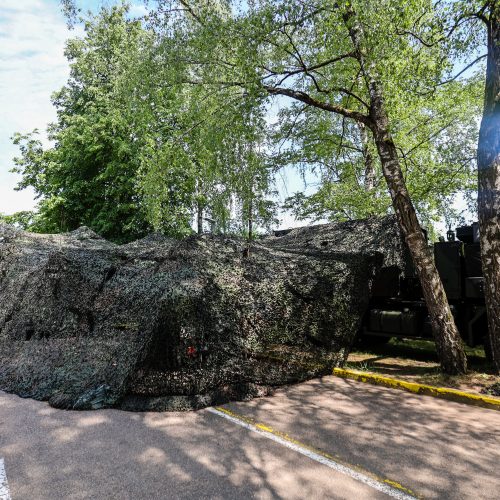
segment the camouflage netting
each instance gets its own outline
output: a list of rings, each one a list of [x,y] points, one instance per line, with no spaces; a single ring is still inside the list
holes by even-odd
[[[268,237],[253,244],[247,257],[244,242],[219,236],[192,237],[178,241],[155,235],[123,246],[112,244],[86,228],[62,235],[38,235],[0,224],[0,389],[43,400],[62,408],[87,409],[113,406],[129,409],[186,409],[264,393],[271,387],[321,375],[344,362],[368,304],[372,282],[382,267],[402,266],[401,240],[393,217],[297,229],[282,237]]]

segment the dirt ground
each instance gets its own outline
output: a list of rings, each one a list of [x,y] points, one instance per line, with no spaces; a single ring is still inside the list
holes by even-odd
[[[374,347],[357,346],[349,356],[345,368],[349,368],[386,375],[394,378],[436,386],[452,388],[477,394],[486,394],[500,398],[492,389],[491,385],[500,384],[500,376],[493,374],[492,366],[486,361],[482,348],[466,348],[469,365],[469,372],[462,376],[448,376],[440,373],[439,366],[435,351],[433,342],[420,340],[400,339],[393,339],[387,344]]]

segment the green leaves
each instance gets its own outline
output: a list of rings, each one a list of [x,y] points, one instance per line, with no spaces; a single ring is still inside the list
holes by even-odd
[[[232,49],[231,67],[226,65],[223,80],[230,82],[238,81],[250,95],[257,96],[264,102],[276,94],[293,98],[278,97],[281,112],[269,146],[275,170],[290,164],[315,174],[321,182],[318,192],[309,198],[300,194],[289,202],[297,215],[336,218],[358,217],[373,213],[386,213],[388,206],[388,197],[382,184],[375,181],[375,190],[367,194],[365,183],[368,153],[376,179],[380,179],[380,165],[370,136],[363,140],[352,117],[366,123],[370,120],[371,102],[369,74],[376,78],[384,92],[391,132],[396,142],[410,191],[422,219],[429,224],[445,214],[450,218],[449,199],[458,193],[469,195],[474,171],[473,158],[479,98],[475,81],[459,81],[441,87],[440,83],[450,76],[453,66],[450,48],[442,42],[451,25],[442,19],[431,0],[413,0],[403,4],[394,0],[371,1],[359,0],[334,4],[324,1],[305,3],[293,0],[250,2],[248,10],[216,24],[205,23],[204,18],[191,29],[188,39],[195,40],[196,51],[204,66],[217,67],[211,53],[226,54],[223,49],[229,44]],[[350,32],[354,26],[358,22],[363,35],[359,48],[354,46]],[[213,74],[208,71],[203,81],[213,83]]]
[[[134,180],[139,164],[140,136],[128,112],[129,92],[128,82],[134,72],[141,53],[149,43],[147,34],[139,23],[126,20],[127,7],[101,9],[100,15],[89,17],[84,26],[85,37],[67,42],[66,55],[71,63],[70,77],[66,86],[54,94],[53,102],[57,109],[57,122],[48,127],[49,138],[53,143],[52,148],[44,149],[35,134],[16,135],[13,140],[21,148],[21,156],[15,160],[17,172],[21,173],[20,189],[31,185],[41,200],[33,229],[53,232],[70,230],[82,225],[87,225],[106,237],[116,241],[127,241],[142,235],[148,228]]]
[[[214,7],[201,1],[196,7],[205,21],[202,26],[192,15],[174,15],[179,23],[163,22],[151,15],[149,27],[128,18],[128,6],[105,8],[82,19],[85,36],[68,41],[65,52],[71,67],[69,82],[52,96],[57,110],[57,121],[49,126],[47,131],[53,147],[44,148],[35,133],[15,136],[14,140],[21,150],[15,169],[22,175],[19,190],[32,185],[40,199],[39,211],[30,227],[37,230],[66,231],[84,224],[106,237],[119,242],[134,240],[152,229],[174,236],[190,234],[195,213],[210,222],[211,229],[217,231],[240,230],[249,222],[267,224],[273,217],[273,204],[267,201],[273,176],[262,152],[264,124],[258,96],[246,93],[237,85],[220,86],[211,84],[212,79],[224,78],[228,68],[236,68],[230,45],[212,39],[213,27],[228,20],[228,5],[222,2]],[[190,36],[200,30],[204,36]]]
[[[320,187],[311,197],[298,193],[286,202],[298,217],[341,219],[387,213],[390,201],[381,178],[380,164],[369,130],[362,130],[352,117],[370,118],[370,82],[362,76],[361,58],[383,85],[389,120],[411,195],[421,218],[430,223],[445,215],[453,218],[449,200],[458,193],[469,196],[473,190],[475,144],[481,93],[479,80],[472,77],[440,86],[453,72],[453,56],[462,52],[479,33],[474,26],[446,45],[443,40],[463,14],[464,5],[439,2],[439,12],[431,0],[412,0],[403,5],[395,0],[341,2],[281,0],[254,0],[242,8],[230,1],[157,1],[144,23],[128,19],[127,6],[104,9],[84,19],[84,37],[67,41],[66,55],[71,64],[70,80],[52,97],[59,116],[47,129],[53,146],[45,149],[35,133],[14,136],[21,153],[14,168],[22,175],[19,190],[32,185],[40,199],[38,226],[61,232],[85,224],[115,241],[129,241],[153,229],[178,237],[190,233],[196,215],[203,217],[206,230],[248,232],[250,226],[268,227],[276,218],[274,175],[287,166],[315,175]],[[358,54],[349,33],[354,19],[347,15],[353,9],[363,30],[363,42]],[[271,89],[281,89],[310,97],[310,101],[297,102]],[[272,104],[281,108],[275,120],[268,118]],[[77,11],[65,1],[74,18]],[[340,116],[325,110],[341,109]]]

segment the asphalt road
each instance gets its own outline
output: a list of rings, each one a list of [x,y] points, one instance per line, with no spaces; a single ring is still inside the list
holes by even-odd
[[[0,392],[0,500],[2,496],[2,458],[12,500],[63,499],[231,499],[248,498],[321,499],[325,498],[372,499],[406,496],[405,491],[390,486],[398,482],[419,497],[459,499],[500,499],[500,412],[478,408],[332,377],[325,377],[277,391],[274,396],[224,406],[225,412],[214,413],[208,409],[189,413],[135,413],[110,410],[75,412],[56,410],[43,403],[23,399]]]

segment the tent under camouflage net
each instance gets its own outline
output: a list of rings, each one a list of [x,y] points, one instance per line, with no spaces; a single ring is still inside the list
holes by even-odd
[[[244,241],[208,234],[179,241],[156,235],[122,246],[108,242],[86,228],[59,235],[33,234],[0,224],[0,389],[43,400],[59,408],[85,409],[115,407],[130,409],[187,409],[265,393],[272,387],[317,376],[344,362],[368,304],[372,283],[383,267],[403,266],[402,240],[393,217],[296,229],[281,237],[268,237],[252,244],[248,253]]]

